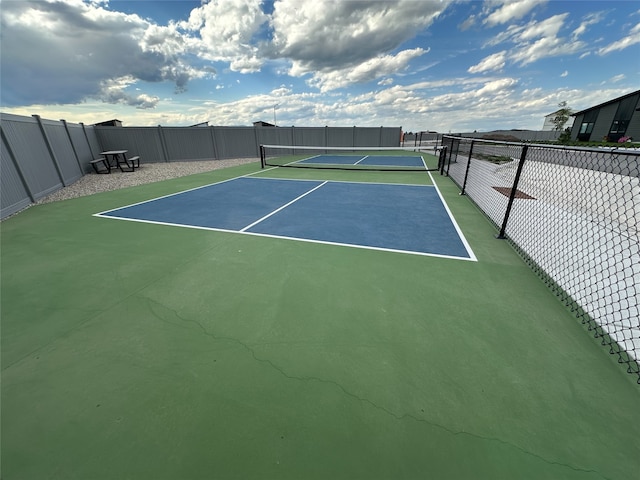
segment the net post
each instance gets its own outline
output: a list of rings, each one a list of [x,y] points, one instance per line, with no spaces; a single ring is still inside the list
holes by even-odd
[[[445,145],[441,147],[438,162],[438,167],[441,176],[444,175],[444,166],[446,162],[447,154],[447,146]]]
[[[260,154],[261,168],[264,169],[266,164],[266,160],[265,149],[263,145],[261,144],[259,147]]]
[[[506,237],[505,233],[507,224],[510,214],[514,199],[515,199],[517,188],[524,164],[529,146],[525,144],[522,151],[516,173],[514,179],[508,203],[502,225],[499,233],[496,238],[499,239],[505,239]]]
[[[458,153],[460,144],[460,140],[458,138],[456,143],[456,137],[451,137],[451,148],[449,152],[448,160],[447,164],[446,175],[448,178],[449,174],[450,166],[454,148],[455,146],[455,150],[456,160]]]
[[[475,140],[472,140],[469,149],[468,159],[463,184],[460,194],[461,195],[465,195],[466,193],[465,191],[468,177],[473,150]]]

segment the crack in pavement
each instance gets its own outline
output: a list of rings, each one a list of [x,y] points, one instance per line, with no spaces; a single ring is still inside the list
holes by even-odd
[[[368,398],[362,397],[350,391],[338,382],[313,376],[298,376],[289,374],[282,368],[269,359],[259,357],[251,346],[236,338],[219,335],[210,332],[197,320],[182,317],[177,311],[150,298],[144,297],[150,305],[149,309],[155,318],[163,322],[179,327],[183,327],[185,323],[194,325],[205,335],[216,341],[225,341],[234,343],[246,350],[255,361],[268,366],[287,379],[305,382],[315,382],[335,387],[347,396],[361,403],[366,404],[379,411],[397,420],[412,420],[441,430],[455,436],[468,436],[475,439],[497,443],[514,449],[524,454],[539,460],[549,465],[565,467],[576,472],[595,474],[606,480],[612,480],[597,470],[581,468],[565,463],[547,459],[537,454],[524,449],[519,446],[499,438],[485,436],[462,430],[456,430],[409,413],[398,414],[387,408],[374,402]],[[164,317],[154,309],[154,306],[159,307],[171,313],[180,323],[172,321]]]

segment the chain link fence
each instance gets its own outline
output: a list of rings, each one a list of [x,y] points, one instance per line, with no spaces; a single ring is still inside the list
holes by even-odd
[[[626,149],[591,149],[477,140],[461,137],[443,136],[439,159],[440,174],[449,176],[495,225],[499,232],[497,237],[508,240],[529,265],[602,343],[626,366],[629,373],[637,375],[640,384],[640,166],[640,152]]]

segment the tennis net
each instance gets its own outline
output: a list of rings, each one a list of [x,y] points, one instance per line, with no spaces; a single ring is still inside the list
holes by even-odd
[[[427,155],[433,155],[434,151],[433,147],[424,148],[419,146],[405,147],[338,147],[316,146],[266,145],[260,145],[261,167],[287,167],[325,169],[357,170],[400,171],[427,171]]]

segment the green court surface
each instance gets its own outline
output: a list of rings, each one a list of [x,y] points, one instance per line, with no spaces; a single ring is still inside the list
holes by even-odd
[[[258,163],[33,207],[2,223],[1,277],[2,323],[2,479],[98,479],[633,479],[640,473],[640,389],[635,381],[554,296],[505,241],[495,239],[495,229],[448,178],[432,175],[476,256],[477,262],[99,218],[94,213],[258,171]],[[364,181],[431,182],[426,173],[299,171],[279,169],[260,172],[259,176],[310,176]]]

